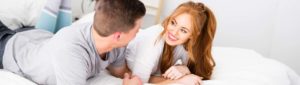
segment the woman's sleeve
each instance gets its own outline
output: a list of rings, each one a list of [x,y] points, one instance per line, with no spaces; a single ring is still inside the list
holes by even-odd
[[[133,74],[134,75],[136,75],[140,77],[144,83],[148,82],[151,75],[153,69],[157,64],[158,58],[159,60],[159,55],[157,55],[157,49],[154,45],[153,39],[152,41],[151,39],[149,40],[144,38],[140,39],[136,38],[136,39],[132,41],[132,42],[128,44],[126,52],[126,57],[127,63]]]

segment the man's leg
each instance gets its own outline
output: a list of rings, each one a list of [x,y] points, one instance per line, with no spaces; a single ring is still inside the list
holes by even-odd
[[[5,48],[6,43],[9,39],[10,38],[15,34],[15,32],[9,29],[0,21],[0,69],[4,68],[3,67],[3,65],[2,60]]]

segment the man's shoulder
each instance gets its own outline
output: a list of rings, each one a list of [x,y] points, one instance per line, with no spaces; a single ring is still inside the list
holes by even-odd
[[[53,39],[56,40],[64,41],[69,42],[81,42],[82,39],[83,40],[87,40],[83,38],[88,38],[92,36],[90,36],[91,32],[91,28],[90,30],[92,24],[90,23],[82,23],[80,24],[74,24],[70,26],[68,26],[60,30],[54,35]],[[79,39],[80,41],[78,41]]]
[[[90,30],[88,27],[91,25],[87,23],[85,24],[80,24],[72,25],[62,29],[54,35],[52,39],[51,39],[47,45],[48,45],[49,50],[56,50],[55,52],[61,53],[61,55],[65,55],[63,54],[70,55],[85,55],[83,54],[89,55],[86,53],[94,51],[92,50],[93,46],[91,45],[91,41]]]
[[[73,24],[69,26],[63,28],[56,33],[58,33],[62,31],[62,32],[67,31],[82,31],[91,27],[93,23],[91,22],[87,22],[85,23],[81,23]]]

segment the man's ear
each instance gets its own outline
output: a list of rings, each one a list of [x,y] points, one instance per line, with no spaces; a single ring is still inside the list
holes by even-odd
[[[118,41],[121,35],[121,32],[115,32],[113,37],[115,41],[116,39]]]

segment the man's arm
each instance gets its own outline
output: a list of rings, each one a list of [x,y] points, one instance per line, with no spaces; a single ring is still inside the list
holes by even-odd
[[[75,46],[66,45],[65,43],[64,48],[60,47],[56,47],[60,49],[57,49],[52,51],[50,55],[53,57],[52,63],[55,77],[56,81],[56,85],[81,85],[86,84],[86,80],[88,79],[88,72],[89,72],[87,67],[86,64],[87,63],[84,56],[85,56],[89,55],[81,49]],[[73,49],[68,49],[71,48]]]
[[[131,76],[131,71],[130,70],[126,64],[124,64],[120,66],[109,65],[107,68],[107,69],[110,73],[112,75],[119,78],[124,78],[124,75],[125,73],[129,73]]]
[[[123,85],[143,85],[142,80],[137,76],[132,76],[127,73],[124,74]]]

